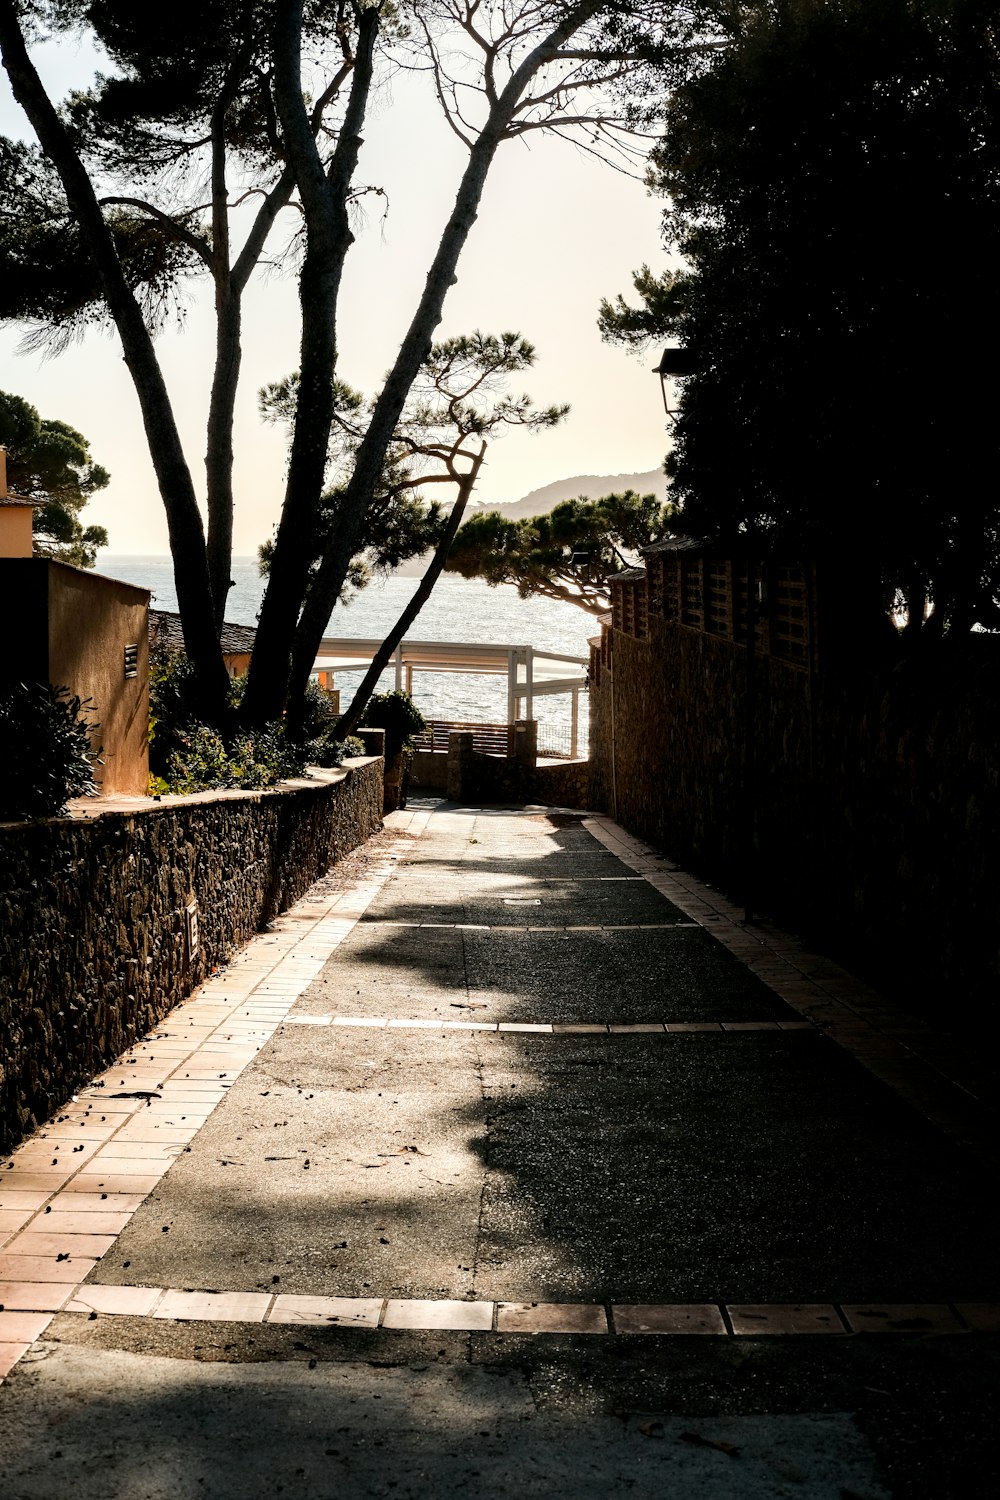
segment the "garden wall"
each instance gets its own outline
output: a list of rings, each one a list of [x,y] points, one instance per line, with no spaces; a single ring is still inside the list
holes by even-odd
[[[306,890],[332,864],[382,827],[382,760],[360,758],[272,791],[207,793],[107,810],[33,824],[0,824],[0,1151],[6,1150],[49,1117],[78,1086],[110,1063],[196,986]],[[188,911],[196,903],[198,946],[192,956]]]
[[[755,659],[754,773],[750,798],[744,784],[747,668],[745,649],[673,622],[651,619],[646,640],[617,629],[609,631],[591,667],[591,800],[684,865],[784,922],[796,924],[923,1012],[996,1020],[1000,972],[1000,750],[1000,639],[985,634],[926,647],[919,655],[841,660],[834,669],[813,674],[765,656]]]
[[[471,803],[533,803],[579,808],[588,807],[589,769],[587,760],[547,762],[537,757],[537,720],[521,720],[514,724],[513,753],[507,757],[477,752],[473,747],[474,735],[469,732],[453,732],[449,735],[446,762],[445,790],[449,800]]]

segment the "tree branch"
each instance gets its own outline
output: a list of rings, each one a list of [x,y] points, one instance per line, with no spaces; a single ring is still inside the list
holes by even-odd
[[[165,228],[180,242],[187,244],[211,271],[213,267],[212,247],[206,239],[187,229],[170,215],[143,199],[121,196],[107,196],[96,201],[102,206],[122,206],[131,207],[146,214]]]

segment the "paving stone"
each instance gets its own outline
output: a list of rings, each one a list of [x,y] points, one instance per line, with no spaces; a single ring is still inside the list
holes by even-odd
[[[142,1200],[159,1184],[164,1172],[130,1172],[126,1174],[108,1171],[79,1176],[64,1185],[63,1191],[67,1194],[80,1194],[91,1198],[96,1193],[107,1191],[109,1196],[129,1198],[137,1196]]]
[[[761,1031],[769,1031],[778,1029],[778,1022],[762,1022],[752,1021],[746,1022],[739,1021],[735,1022],[721,1022],[722,1031],[746,1032]]]
[[[964,1323],[972,1330],[982,1332],[1000,1332],[1000,1303],[957,1303],[956,1308]]]
[[[47,1236],[83,1235],[88,1236],[113,1236],[121,1231],[129,1220],[132,1210],[109,1210],[106,1202],[102,1202],[98,1194],[98,1204],[89,1203],[91,1195],[75,1194],[74,1197],[87,1199],[78,1212],[72,1207],[63,1207],[69,1195],[61,1195],[53,1201],[51,1212],[39,1216],[35,1221],[35,1228],[46,1232]]]
[[[48,1282],[74,1285],[83,1280],[98,1262],[94,1259],[75,1255],[64,1260],[58,1260],[55,1255],[49,1256],[22,1255],[9,1253],[5,1250],[0,1256],[0,1279],[21,1282]]]
[[[271,1300],[270,1294],[242,1292],[210,1292],[167,1290],[152,1315],[161,1319],[262,1322]]]
[[[609,1024],[608,1031],[613,1034],[630,1034],[653,1033],[663,1034],[665,1028],[663,1023],[647,1022],[649,1023],[623,1024]]]
[[[16,1210],[0,1208],[0,1243],[6,1243],[12,1235],[23,1228],[32,1218],[37,1210],[33,1209],[20,1209]]]
[[[41,1257],[58,1256],[100,1258],[114,1243],[115,1235],[85,1232],[52,1232],[52,1227],[42,1219],[37,1229],[24,1231],[13,1238],[5,1247],[5,1255]]]
[[[843,1304],[843,1311],[852,1331],[859,1333],[952,1333],[960,1331],[962,1326],[954,1311],[947,1304],[887,1304],[879,1305]]]
[[[508,1333],[566,1333],[603,1334],[608,1332],[607,1316],[603,1306],[589,1304],[500,1302],[497,1308],[497,1331]]]
[[[28,1343],[12,1343],[0,1342],[0,1382],[8,1375],[30,1346]]]
[[[48,1197],[48,1193],[43,1190],[30,1191],[5,1188],[2,1177],[0,1177],[0,1210],[19,1211],[23,1210],[33,1212],[44,1205]]]
[[[377,1328],[383,1305],[382,1298],[356,1298],[279,1294],[266,1318],[267,1324],[318,1324]]]
[[[491,1302],[451,1300],[388,1299],[382,1322],[383,1328],[414,1329],[442,1329],[488,1331],[492,1328],[493,1306]]]
[[[56,1311],[62,1308],[71,1294],[73,1283],[46,1281],[19,1281],[0,1276],[0,1304],[5,1310],[20,1311]]]
[[[42,1334],[51,1321],[51,1313],[7,1310],[2,1310],[0,1314],[0,1344],[7,1344],[31,1343]]]
[[[130,1286],[106,1286],[89,1283],[77,1289],[64,1309],[68,1312],[87,1313],[93,1312],[109,1315],[145,1316],[149,1314],[162,1294],[162,1288]]]
[[[728,1331],[718,1306],[712,1304],[694,1305],[669,1304],[663,1305],[637,1305],[615,1304],[611,1311],[616,1334],[629,1334],[726,1335]]]
[[[815,1334],[842,1334],[846,1331],[833,1305],[817,1304],[727,1305],[726,1309],[735,1335],[756,1336]]]

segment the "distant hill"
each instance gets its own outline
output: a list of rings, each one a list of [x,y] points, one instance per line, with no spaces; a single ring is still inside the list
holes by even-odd
[[[583,475],[556,481],[535,490],[515,502],[484,505],[472,504],[469,508],[470,515],[476,509],[499,512],[513,520],[547,513],[562,501],[580,496],[594,498],[631,489],[641,494],[654,493],[661,498],[665,498],[665,477],[661,468],[653,471],[605,476]],[[401,565],[394,572],[395,577],[421,577],[425,570],[429,553]]]
[[[664,499],[666,480],[661,468],[650,472],[602,476],[584,475],[556,481],[531,492],[520,500],[507,504],[495,504],[479,508],[496,510],[513,520],[546,513],[562,501],[580,496],[594,498],[631,489],[641,494],[654,493]]]

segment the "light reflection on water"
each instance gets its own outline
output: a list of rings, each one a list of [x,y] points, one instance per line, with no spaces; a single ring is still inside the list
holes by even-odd
[[[584,657],[588,655],[587,637],[598,634],[597,620],[575,606],[539,598],[520,600],[512,587],[490,588],[480,581],[445,574],[407,634],[415,640],[512,643]],[[427,717],[502,723],[506,718],[506,678],[473,675],[418,672],[414,672],[414,699]],[[330,635],[380,638],[388,632],[417,585],[417,579],[393,577],[375,582],[333,613],[328,629]],[[177,610],[172,565],[166,557],[101,553],[96,571],[151,589],[155,608]],[[254,558],[235,558],[227,620],[248,625],[255,622],[264,586]],[[569,694],[535,701],[535,714],[542,725],[569,726]],[[337,680],[345,707],[360,671],[338,671]],[[395,686],[392,670],[384,674],[379,686],[384,690]],[[581,696],[581,732],[585,734],[586,694]]]

